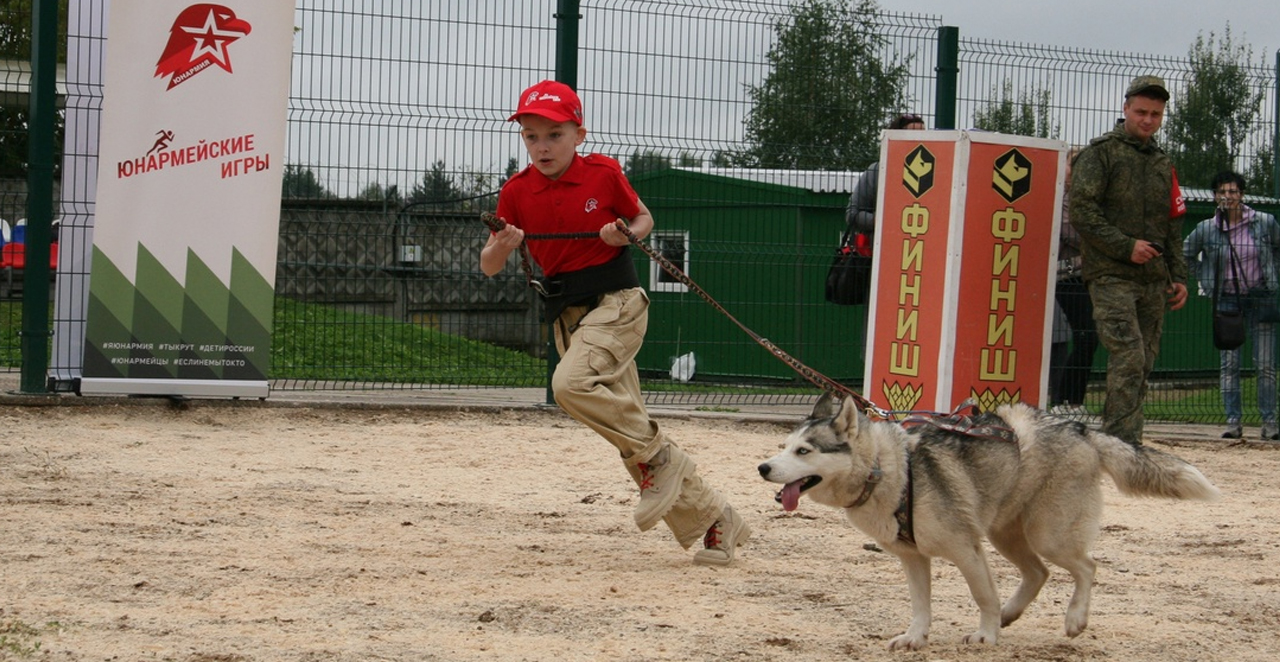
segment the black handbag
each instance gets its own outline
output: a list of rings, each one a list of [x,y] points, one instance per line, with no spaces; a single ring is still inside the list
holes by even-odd
[[[1228,311],[1215,310],[1213,318],[1213,338],[1215,347],[1220,350],[1235,350],[1244,344],[1246,335],[1245,317],[1242,310]]]
[[[838,305],[862,305],[868,303],[871,285],[872,257],[860,254],[850,243],[850,233],[846,231],[828,272],[825,285],[825,300]]]
[[[1213,294],[1213,343],[1218,350],[1235,350],[1244,344],[1246,337],[1246,323],[1239,291],[1240,284],[1236,253],[1228,237],[1227,242],[1230,253],[1230,259],[1234,282],[1236,283],[1235,294],[1235,307],[1226,310],[1220,309],[1219,302],[1222,287],[1221,268],[1218,271]]]

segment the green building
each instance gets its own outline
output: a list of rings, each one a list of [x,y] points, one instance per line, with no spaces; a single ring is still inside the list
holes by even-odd
[[[772,381],[798,379],[795,372],[734,324],[729,315],[810,367],[848,384],[862,381],[865,306],[845,307],[824,301],[824,280],[844,228],[844,211],[857,173],[716,169],[666,169],[633,176],[632,184],[653,214],[657,225],[648,243],[682,268],[689,277],[727,311],[725,315],[637,250],[637,268],[652,300],[648,336],[637,363],[646,374],[669,373],[674,359],[694,350],[697,380]]]

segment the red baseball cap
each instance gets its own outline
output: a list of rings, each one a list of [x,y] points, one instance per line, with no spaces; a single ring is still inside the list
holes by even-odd
[[[557,122],[572,121],[582,126],[584,118],[581,101],[572,88],[561,82],[550,80],[544,80],[526,89],[521,95],[516,112],[509,117],[507,121],[514,121],[521,115],[530,114],[542,116]]]

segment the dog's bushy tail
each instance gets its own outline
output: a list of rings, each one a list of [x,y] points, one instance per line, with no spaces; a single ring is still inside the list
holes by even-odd
[[[1220,492],[1196,467],[1176,456],[1145,446],[1135,446],[1115,437],[1100,432],[1089,431],[1090,442],[1098,449],[1104,470],[1112,478],[1120,492],[1129,496],[1150,496],[1175,499],[1212,501],[1220,497]]]

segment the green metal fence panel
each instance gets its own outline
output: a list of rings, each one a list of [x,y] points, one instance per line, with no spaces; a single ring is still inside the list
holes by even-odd
[[[845,193],[825,192],[682,169],[667,169],[637,176],[632,184],[662,224],[651,237],[666,247],[675,246],[679,264],[691,278],[741,323],[829,377],[856,382],[862,378],[862,326],[865,322],[865,307],[846,308],[823,301],[824,278],[844,224]],[[652,302],[647,340],[638,360],[642,371],[659,376],[668,374],[675,358],[693,354],[699,380],[736,383],[797,381],[799,376],[740,329],[723,313],[665,274],[645,257],[638,265]],[[778,173],[783,178],[794,180],[796,173]]]
[[[725,167],[747,145],[743,124],[753,105],[746,86],[761,84],[771,67],[766,55],[796,4],[785,0],[580,0],[354,3],[344,0],[298,0],[277,287],[278,301],[272,369],[276,389],[544,386],[548,337],[540,302],[531,295],[515,259],[496,279],[479,275],[477,253],[488,235],[476,214],[494,207],[500,184],[528,160],[512,125],[505,121],[520,90],[539,79],[564,76],[572,69],[585,101],[589,134],[584,150],[607,154],[621,161],[658,220],[653,242],[686,264],[692,277],[745,325],[826,374],[856,386],[863,374],[865,308],[828,305],[822,298],[822,283],[843,224],[843,208],[858,173],[744,172]],[[967,127],[1009,87],[1016,99],[1044,90],[1049,135],[1078,144],[1109,129],[1119,115],[1122,90],[1133,74],[1162,74],[1176,92],[1186,84],[1189,66],[1185,59],[959,38],[935,16],[885,13],[877,21],[883,59],[906,63],[906,104],[933,125],[935,108],[954,113],[957,127]],[[712,306],[669,282],[637,253],[637,263],[653,303],[648,341],[639,359],[651,403],[695,397],[671,375],[672,359],[692,353],[697,362],[692,384],[715,389],[719,403],[779,401],[813,391]],[[1194,298],[1185,310],[1170,314],[1151,401],[1155,415],[1209,419],[1221,413],[1216,390],[1217,355],[1209,344],[1207,302]],[[1260,65],[1250,79],[1265,96],[1262,114],[1239,155],[1242,167],[1264,156],[1276,125],[1275,73]],[[82,66],[100,66],[93,40],[75,38],[105,20],[98,3],[73,3],[71,54]],[[18,369],[19,302],[0,298],[0,370]],[[66,231],[80,237],[91,232],[92,190],[59,193]],[[54,319],[56,351],[49,370],[63,375],[74,366],[76,319]],[[0,173],[0,217],[9,218],[27,190],[20,177]],[[22,91],[18,67],[6,61],[0,71],[6,111]],[[68,115],[95,112],[102,90],[68,96]],[[939,98],[938,68],[955,56],[954,98]],[[78,168],[93,168],[93,145],[69,145],[63,155]],[[73,299],[88,273],[59,274],[60,298]],[[1193,192],[1187,228],[1210,212],[1205,192]],[[1093,407],[1106,369],[1104,350],[1095,359]],[[580,13],[576,39],[556,29]],[[20,140],[22,131],[3,125],[0,141]],[[958,52],[938,48],[940,35],[951,35]],[[1274,213],[1276,200],[1257,199],[1255,204]]]
[[[0,160],[0,248],[13,240],[14,227],[26,214],[26,171],[24,167],[28,143],[25,124],[30,75],[29,61],[30,53],[29,38],[24,48],[14,45],[6,38],[0,58],[6,65],[0,72]],[[15,282],[13,270],[0,255],[0,370],[19,368],[21,355],[19,340],[22,321],[20,299],[14,295]],[[7,5],[0,12],[0,17],[6,24],[30,27],[32,14]]]
[[[973,127],[979,115],[1003,99],[1009,99],[1019,111],[1025,106],[1035,111],[1044,110],[1046,122],[1035,121],[1036,129],[1045,137],[1061,139],[1075,145],[1086,145],[1089,140],[1111,129],[1121,116],[1124,92],[1133,76],[1156,75],[1164,78],[1173,97],[1166,108],[1165,127],[1155,138],[1169,150],[1171,118],[1181,111],[1179,104],[1195,78],[1190,57],[1155,56],[1138,53],[1107,52],[961,37],[960,42],[960,88],[958,92],[959,127]],[[1274,162],[1273,140],[1277,134],[1276,75],[1265,62],[1241,62],[1245,86],[1233,92],[1239,99],[1261,93],[1258,116],[1236,142],[1235,169],[1248,176],[1256,167]],[[1183,173],[1183,186],[1207,186],[1211,173],[1200,173],[1201,183]],[[1274,195],[1269,188],[1252,192],[1267,196]]]
[[[545,344],[538,321],[541,309],[519,272],[493,279],[484,278],[476,267],[477,255],[488,235],[472,210],[439,210],[434,204],[392,208],[379,201],[288,200],[282,209],[280,254],[276,279],[277,304],[271,375],[278,389],[354,388],[535,387],[545,384]]]
[[[590,134],[585,148],[615,156],[624,161],[636,151],[657,153],[677,162],[683,157],[710,164],[718,154],[738,152],[744,147],[743,122],[752,106],[746,85],[760,85],[771,69],[765,54],[776,41],[776,27],[789,22],[795,3],[788,0],[710,0],[642,2],[634,0],[585,0],[580,4],[583,16],[580,56],[579,90],[583,93]],[[909,73],[905,91],[910,108],[927,115],[932,105],[938,17],[883,12],[877,21],[885,42],[877,54],[881,60],[906,60]],[[824,90],[814,90],[814,104],[823,104]]]

